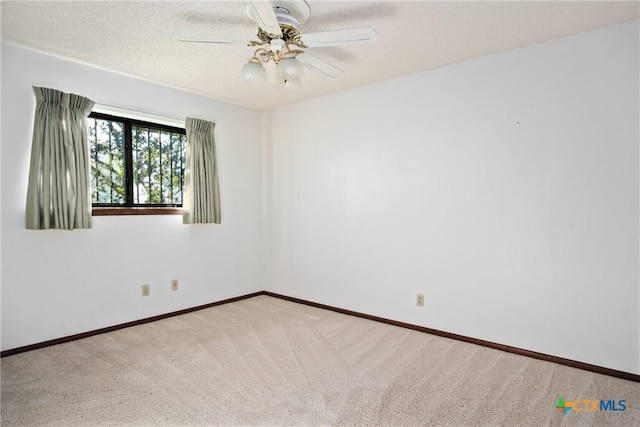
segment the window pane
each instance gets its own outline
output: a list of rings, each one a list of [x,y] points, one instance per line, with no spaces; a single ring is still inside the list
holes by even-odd
[[[139,126],[133,126],[133,140],[134,204],[182,204],[182,178],[184,166],[184,135],[172,133],[168,131]]]
[[[125,204],[124,130],[124,124],[119,122],[107,120],[88,118],[91,160],[90,161],[91,171],[91,185],[92,203],[107,204]]]
[[[182,196],[185,150],[186,136],[181,134],[171,133],[170,138],[170,163],[171,171],[170,180],[171,188],[170,197],[171,203],[178,204],[182,204]]]

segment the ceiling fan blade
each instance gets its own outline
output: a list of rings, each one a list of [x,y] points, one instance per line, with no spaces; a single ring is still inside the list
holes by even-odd
[[[377,38],[377,34],[373,28],[369,27],[358,27],[356,28],[345,29],[339,30],[322,32],[307,34],[303,34],[301,38],[304,44],[309,47],[335,46],[349,44],[373,43]]]
[[[247,9],[250,15],[265,32],[280,37],[282,36],[281,30],[278,21],[277,17],[273,9],[273,6],[271,2],[267,0],[250,0],[247,4]]]
[[[296,60],[297,59],[308,67],[332,79],[340,77],[344,72],[338,68],[315,56],[307,53],[303,53],[296,56]]]
[[[184,37],[180,36],[173,39],[180,42],[198,43],[202,43],[225,44],[246,44],[246,41],[234,40],[225,39],[221,38],[194,37]]]

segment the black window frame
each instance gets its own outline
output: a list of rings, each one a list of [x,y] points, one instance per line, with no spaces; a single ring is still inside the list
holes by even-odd
[[[133,168],[134,164],[133,159],[133,127],[138,126],[160,131],[184,135],[186,140],[186,130],[183,128],[120,116],[97,112],[92,112],[87,118],[118,122],[124,125],[124,146],[125,188],[125,203],[92,203],[93,215],[145,214],[181,214],[183,204],[151,203],[133,203],[134,197],[133,189],[134,179]],[[186,157],[186,146],[184,156]]]

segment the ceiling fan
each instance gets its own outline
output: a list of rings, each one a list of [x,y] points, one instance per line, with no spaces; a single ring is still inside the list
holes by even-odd
[[[305,34],[300,32],[300,25],[307,21],[310,15],[310,8],[307,2],[303,0],[249,0],[246,4],[246,13],[258,25],[257,36],[258,40],[244,41],[223,39],[191,38],[178,37],[177,40],[183,42],[235,44],[244,44],[258,48],[248,62],[241,68],[240,79],[252,82],[262,82],[267,80],[267,73],[263,65],[271,61],[276,64],[277,87],[284,89],[297,88],[301,83],[301,77],[304,73],[304,65],[328,78],[335,79],[344,73],[341,69],[313,55],[307,53],[305,49],[328,46],[338,46],[352,44],[370,43],[376,40],[377,34],[372,27],[361,27]]]

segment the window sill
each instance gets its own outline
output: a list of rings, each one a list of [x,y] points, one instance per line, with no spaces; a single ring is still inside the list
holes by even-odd
[[[182,208],[166,207],[92,207],[92,216],[107,216],[130,215],[182,215],[183,212]]]

